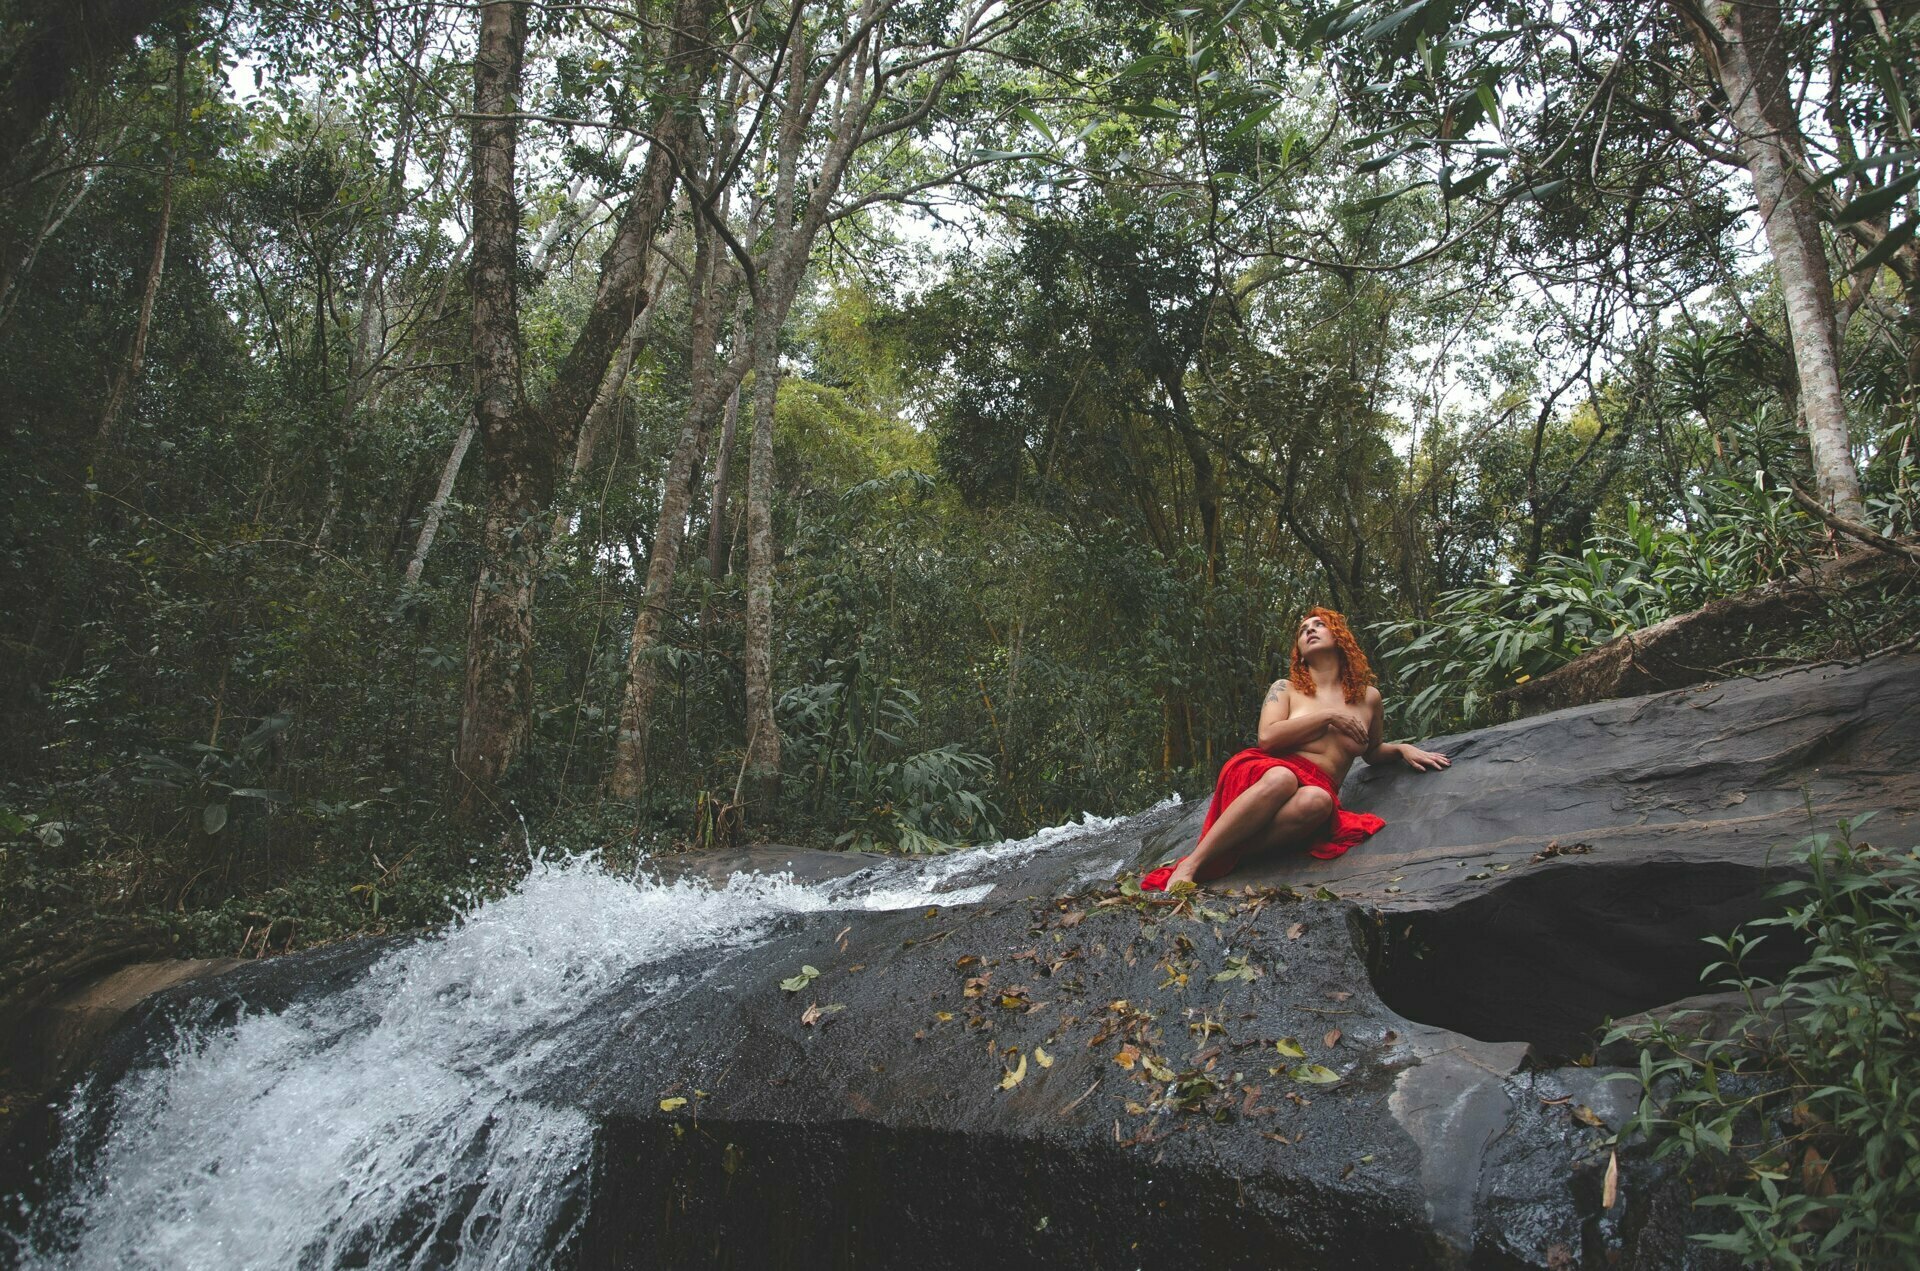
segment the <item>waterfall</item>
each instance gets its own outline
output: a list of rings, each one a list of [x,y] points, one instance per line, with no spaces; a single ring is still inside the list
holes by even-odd
[[[29,1214],[24,1268],[517,1267],[545,1265],[583,1219],[593,1127],[586,1115],[529,1097],[557,1056],[559,1028],[618,987],[670,976],[661,964],[686,952],[735,948],[766,937],[783,916],[833,909],[891,909],[975,903],[992,889],[979,878],[1044,848],[1118,823],[1092,817],[1030,837],[933,859],[889,861],[834,882],[802,885],[790,875],[734,875],[722,886],[613,875],[589,859],[537,862],[513,893],[481,904],[444,932],[394,949],[350,987],[273,1013],[249,1014],[229,1026],[185,1032],[156,1063],[133,1071],[109,1089],[83,1082],[65,1110],[68,1185]],[[1088,875],[1108,874],[1117,863],[1093,862]]]

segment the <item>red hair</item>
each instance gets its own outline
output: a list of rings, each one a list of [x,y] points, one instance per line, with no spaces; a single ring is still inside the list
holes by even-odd
[[[1341,613],[1322,607],[1313,607],[1302,616],[1302,622],[1311,617],[1319,617],[1325,621],[1342,658],[1341,682],[1345,701],[1349,704],[1356,704],[1364,700],[1366,689],[1376,681],[1367,658],[1358,645]],[[1314,676],[1300,650],[1297,630],[1292,644],[1289,683],[1296,690],[1311,697],[1316,690]]]

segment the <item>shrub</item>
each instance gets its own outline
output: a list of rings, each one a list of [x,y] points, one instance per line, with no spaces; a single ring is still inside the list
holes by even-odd
[[[1695,1203],[1724,1209],[1734,1225],[1693,1238],[1749,1262],[1783,1266],[1920,1264],[1920,852],[1893,853],[1853,842],[1866,816],[1807,842],[1808,878],[1775,889],[1790,904],[1786,911],[1711,940],[1727,957],[1706,971],[1743,995],[1745,1009],[1714,1037],[1689,1036],[1672,1021],[1614,1029],[1605,1040],[1638,1042],[1642,1100],[1624,1135],[1647,1132],[1656,1158],[1679,1157],[1695,1180],[1711,1179],[1716,1190]],[[1810,955],[1776,985],[1742,969],[1756,946],[1776,933],[1806,941]]]

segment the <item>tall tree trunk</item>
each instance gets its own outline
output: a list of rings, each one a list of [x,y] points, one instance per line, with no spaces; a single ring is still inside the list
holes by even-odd
[[[665,67],[651,98],[648,158],[600,259],[598,285],[580,330],[557,369],[544,402],[528,404],[519,379],[517,306],[511,284],[519,227],[512,180],[519,80],[527,30],[523,0],[490,0],[482,5],[474,116],[474,343],[480,436],[488,465],[488,495],[481,536],[483,562],[470,612],[466,683],[455,763],[464,783],[461,814],[473,819],[532,734],[533,597],[561,455],[571,450],[617,349],[646,303],[646,266],[699,117],[686,103],[697,98],[714,62],[709,32],[719,0],[678,0],[671,18]]]
[[[744,800],[756,820],[766,821],[777,796],[782,748],[774,714],[774,688],[772,674],[772,599],[775,549],[771,512],[773,484],[773,431],[779,379],[778,342],[781,315],[762,313],[756,323],[753,422],[750,438],[746,515],[748,561],[746,583],[745,628],[746,755],[742,785]]]
[[[714,285],[715,236],[703,221],[697,225],[695,261],[689,286],[693,299],[690,327],[690,395],[677,445],[670,460],[632,636],[614,760],[608,779],[609,792],[622,799],[636,799],[645,789],[647,778],[647,747],[652,703],[657,683],[653,652],[670,597],[697,471],[712,415],[714,345],[718,327],[718,300]]]
[[[1845,396],[1842,388],[1832,283],[1815,200],[1803,174],[1801,133],[1780,44],[1780,10],[1776,0],[1743,0],[1732,4],[1705,3],[1690,11],[1695,22],[1707,24],[1702,41],[1728,99],[1782,289],[1816,482],[1822,502],[1838,515],[1857,521],[1865,519],[1861,491],[1850,445]]]
[[[486,0],[481,7],[472,132],[472,339],[478,429],[487,466],[488,490],[481,530],[482,563],[470,606],[463,703],[454,764],[463,781],[460,805],[463,816],[475,817],[491,799],[491,790],[523,748],[531,725],[533,602],[536,526],[555,455],[535,432],[525,403],[520,358],[516,267],[520,219],[516,193],[517,113],[527,32],[525,6],[515,0]]]
[[[159,216],[127,358],[115,378],[103,408],[94,443],[95,463],[104,456],[114,441],[127,398],[140,376],[155,303],[162,279],[169,238],[178,156],[185,120],[185,67],[187,50],[184,37],[177,43],[173,83],[174,107],[171,138],[163,172]]]

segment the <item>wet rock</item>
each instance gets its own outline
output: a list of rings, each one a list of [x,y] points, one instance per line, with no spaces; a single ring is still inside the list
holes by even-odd
[[[1719,956],[1700,940],[1770,910],[1769,889],[1799,869],[1795,846],[1810,833],[1832,831],[1840,820],[1876,811],[1869,835],[1877,842],[1912,843],[1920,827],[1920,659],[1908,655],[1850,667],[1828,666],[1579,707],[1428,743],[1455,761],[1438,774],[1357,765],[1340,793],[1344,804],[1382,815],[1388,826],[1361,846],[1330,863],[1298,856],[1255,863],[1226,881],[1328,888],[1377,916],[1376,980],[1389,1003],[1407,1016],[1489,1039],[1530,1041],[1547,1053],[1580,1054],[1596,1024],[1699,992],[1701,970]],[[1141,867],[1179,855],[1196,839],[1204,808],[1194,807],[1183,820],[1146,839],[1133,864]],[[1771,939],[1753,969],[1773,974],[1798,961],[1798,949]]]
[[[1445,774],[1360,770],[1343,796],[1388,818],[1389,829],[1339,861],[1272,860],[1174,905],[1149,905],[1114,884],[1115,872],[1169,857],[1194,836],[1199,809],[1168,805],[1113,827],[925,864],[782,852],[776,865],[827,888],[832,907],[783,919],[761,943],[642,966],[539,1040],[556,1058],[538,1099],[585,1113],[596,1130],[585,1219],[563,1252],[578,1267],[1097,1267],[1668,1266],[1693,1259],[1686,1193],[1615,1135],[1639,1094],[1616,1070],[1557,1062],[1590,1046],[1594,1024],[1698,991],[1699,938],[1755,914],[1804,832],[1877,807],[1876,842],[1911,843],[1920,807],[1910,762],[1920,730],[1920,660],[1909,657],[1584,707],[1437,743],[1457,760]],[[210,1023],[350,982],[383,950],[349,947],[240,970],[151,999],[118,1041],[121,1062],[148,1062],[178,1021]],[[1623,1181],[1614,1205],[1602,1206],[1603,1179],[1616,1149]],[[897,896],[931,886],[942,894],[903,909]]]

